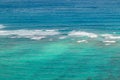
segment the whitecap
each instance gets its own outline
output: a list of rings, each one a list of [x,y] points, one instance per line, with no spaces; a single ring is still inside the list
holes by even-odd
[[[82,43],[83,42],[88,43],[88,41],[86,40],[80,40],[76,42],[78,43]]]
[[[86,32],[82,31],[72,31],[67,35],[69,36],[73,36],[82,37],[86,36],[90,38],[97,38],[99,36],[97,34],[93,33]]]
[[[115,36],[111,34],[102,34],[101,36],[105,38],[106,39],[120,39],[120,36]]]
[[[104,40],[106,41],[102,41],[105,43],[116,43],[116,41]]]
[[[102,42],[106,44],[104,45],[110,45],[116,43],[116,41],[110,40],[106,40]]]
[[[36,40],[40,40],[46,38],[45,36],[41,36],[39,37],[32,37],[29,39]]]
[[[20,30],[0,30],[0,36],[10,36],[10,38],[28,38],[36,40],[39,40],[45,38],[47,36],[52,36],[60,34],[59,31],[55,30],[26,30],[22,29]]]
[[[67,38],[67,36],[60,36],[59,39],[63,39]]]

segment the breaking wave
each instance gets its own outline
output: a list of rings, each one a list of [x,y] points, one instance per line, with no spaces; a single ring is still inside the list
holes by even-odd
[[[91,41],[100,41],[104,44],[107,45],[114,44],[118,42],[119,42],[120,36],[120,35],[115,33],[111,34],[108,33],[102,34],[98,32],[96,33],[84,31],[74,31],[76,30],[70,31],[66,31],[66,33],[65,33],[58,29],[42,29],[30,30],[26,29],[12,30],[7,30],[3,29],[3,28],[7,27],[1,24],[0,25],[0,37],[3,36],[1,37],[14,38],[26,38],[34,40],[40,40],[46,38],[48,38],[49,41],[53,41],[54,40],[53,38],[61,40],[65,39],[72,40],[73,40],[78,43],[87,43]],[[81,38],[82,36],[82,40],[78,38]]]
[[[7,36],[11,38],[28,38],[36,40],[39,40],[46,37],[46,36],[50,36],[57,35],[60,33],[56,30],[0,30],[0,36]]]
[[[105,38],[106,39],[120,39],[120,36],[115,36],[111,34],[102,34],[101,36]]]
[[[80,40],[76,42],[79,43],[84,43],[82,42],[87,43],[89,42],[86,40]]]
[[[72,36],[82,37],[86,36],[92,38],[97,38],[99,36],[96,34],[87,32],[79,31],[72,31],[67,35]]]

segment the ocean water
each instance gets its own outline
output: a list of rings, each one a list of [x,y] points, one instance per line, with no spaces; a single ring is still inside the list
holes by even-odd
[[[120,0],[111,1],[109,0],[99,1],[101,0],[0,0],[0,80],[120,80],[120,4]]]

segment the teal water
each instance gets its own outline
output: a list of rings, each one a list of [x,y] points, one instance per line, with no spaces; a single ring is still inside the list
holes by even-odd
[[[111,45],[106,45],[100,41],[99,40],[87,39],[88,43],[83,42],[79,43],[76,42],[76,40],[80,40],[82,39],[78,37],[73,40],[71,38],[67,38],[62,40],[55,40],[51,41],[47,40],[39,40],[19,39],[0,39],[0,79],[3,80],[3,79],[8,80],[34,80],[119,80],[119,76],[120,64],[119,65],[120,59],[119,49],[120,47],[120,41],[117,41],[117,43],[109,44]]]
[[[99,1],[101,0],[0,0],[0,80],[120,80],[120,22],[120,0],[111,1],[109,0]]]

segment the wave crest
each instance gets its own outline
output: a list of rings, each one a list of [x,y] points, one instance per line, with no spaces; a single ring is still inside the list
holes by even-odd
[[[67,35],[71,36],[84,37],[86,36],[92,38],[97,38],[99,36],[97,34],[93,33],[86,32],[80,31],[72,31]]]
[[[120,36],[115,36],[111,34],[102,34],[101,36],[105,38],[106,39],[120,39]]]
[[[12,38],[28,38],[37,40],[47,37],[45,36],[50,36],[57,35],[60,33],[56,30],[0,30],[0,35],[3,36],[10,36]]]

